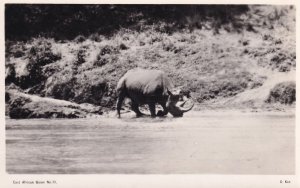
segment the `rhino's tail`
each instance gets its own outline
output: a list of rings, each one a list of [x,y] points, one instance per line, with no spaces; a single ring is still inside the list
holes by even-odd
[[[117,103],[116,108],[117,106],[117,114],[120,119],[120,117],[121,114],[120,113],[122,104],[125,97],[125,88],[126,90],[125,81],[124,75],[119,81],[117,85],[116,92],[117,90],[118,100],[117,98]]]
[[[125,79],[123,76],[119,81],[117,85],[117,88],[116,89],[118,93],[123,90],[125,89]]]

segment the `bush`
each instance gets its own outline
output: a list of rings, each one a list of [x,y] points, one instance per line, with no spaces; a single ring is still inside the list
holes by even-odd
[[[122,45],[121,43],[119,47],[121,50],[125,50],[129,49],[126,45],[122,43]]]
[[[45,96],[63,100],[73,101],[74,95],[75,97],[75,92],[76,78],[72,77],[71,73],[69,72],[65,73],[59,74],[53,76],[53,77],[50,81],[48,80],[45,87],[46,87]]]
[[[287,55],[289,54],[280,53],[275,55],[271,58],[271,60],[273,68],[277,69],[281,72],[285,72],[290,71],[291,67],[292,67],[292,63],[290,63],[294,60]]]
[[[114,54],[119,53],[119,49],[110,45],[107,45],[103,47],[100,51],[100,55],[103,56],[107,54]]]
[[[6,58],[10,57],[19,58],[25,56],[25,53],[26,49],[24,45],[24,42],[19,42],[11,41],[7,40],[9,41],[5,41],[5,56]]]
[[[128,47],[124,45],[123,47],[122,44],[120,46],[116,47],[109,45],[104,46],[97,55],[95,62],[94,60],[94,65],[98,67],[104,66],[105,65],[109,63],[113,63],[117,61],[118,59],[117,53],[118,55],[120,51],[120,48],[123,48],[123,50],[128,49]]]
[[[82,85],[78,83],[79,85],[78,89],[79,88],[76,92],[74,97],[74,101],[78,103],[87,103],[99,105],[101,104],[102,99],[103,95],[107,92],[108,88],[108,86],[107,81],[100,79],[99,80],[99,81],[91,83],[92,84],[86,84]],[[102,106],[104,106],[105,105],[100,105]]]
[[[185,88],[189,89],[193,92],[197,93],[196,100],[200,103],[209,100],[221,97],[224,98],[232,97],[240,93],[245,91],[247,89],[253,89],[261,86],[266,78],[267,77],[262,77],[254,75],[248,72],[243,71],[243,72],[230,72],[224,75],[221,75],[207,79],[203,79],[188,81],[189,85],[186,85]]]
[[[295,82],[283,82],[278,84],[272,89],[271,89],[270,93],[266,101],[266,102],[271,103],[278,103],[276,102],[283,104],[291,104],[295,102],[296,100],[296,86]]]
[[[96,58],[95,62],[94,63],[95,66],[100,67],[105,65],[110,61],[105,57],[101,56],[100,53],[99,53]]]
[[[16,72],[14,66],[12,64],[8,64],[7,66],[6,64],[5,75],[5,85],[7,85],[11,83],[15,82]]]
[[[93,41],[97,42],[101,42],[103,39],[99,34],[93,33],[95,34],[91,34],[88,38]]]
[[[73,40],[77,43],[81,43],[85,41],[86,39],[83,35],[79,35]]]
[[[173,51],[177,50],[177,48],[174,44],[174,43],[169,40],[165,41],[164,41],[162,45],[163,45],[163,50],[168,51]]]
[[[73,39],[80,34],[82,36],[75,41],[82,42],[83,38],[95,33],[111,36],[117,31],[124,28],[139,30],[147,26],[152,27],[153,23],[162,22],[153,29],[159,32],[170,33],[184,28],[193,29],[194,27],[201,28],[202,22],[215,20],[212,25],[217,30],[224,25],[232,22],[236,25],[240,26],[243,22],[237,18],[250,9],[247,5],[73,5],[68,5],[14,4],[5,4],[5,37],[12,40],[27,39],[38,36],[53,37],[57,39]],[[187,18],[194,21],[186,22]]]
[[[65,100],[74,102],[79,103],[88,103],[96,105],[99,105],[103,107],[110,107],[114,105],[115,101],[114,92],[113,94],[114,89],[111,85],[107,80],[102,78],[107,78],[103,74],[95,71],[96,70],[90,70],[92,71],[87,71],[83,73],[77,73],[76,75],[72,75],[72,72],[68,72],[58,73],[52,76],[52,78],[47,80],[45,87],[44,95],[47,97],[52,97],[56,99]]]
[[[14,83],[19,86],[23,89],[27,89],[34,86],[38,85],[42,85],[42,84],[45,80],[47,78],[43,73],[43,68],[44,66],[55,62],[61,59],[61,54],[59,53],[54,53],[52,50],[52,43],[44,39],[37,39],[39,40],[33,42],[33,46],[27,51],[26,56],[22,58],[22,62],[17,62],[20,63],[24,63],[26,64],[24,69],[22,73],[18,73],[18,76],[14,79]]]
[[[38,44],[34,44],[29,51],[28,55],[27,53],[27,57],[31,62],[33,64],[37,64],[40,66],[44,66],[48,64],[49,64],[61,59],[61,54],[59,53],[54,53],[52,50],[52,44],[46,40],[42,39],[41,39],[36,43]]]
[[[72,101],[75,95],[74,91],[73,90],[73,86],[72,82],[68,82],[66,83],[62,83],[54,85],[53,89],[52,90],[51,95],[48,96],[52,96],[56,99],[59,99]]]
[[[85,58],[86,58],[87,49],[88,47],[86,46],[84,46],[80,48],[77,53],[77,59],[75,63],[75,66],[78,66],[86,62]]]

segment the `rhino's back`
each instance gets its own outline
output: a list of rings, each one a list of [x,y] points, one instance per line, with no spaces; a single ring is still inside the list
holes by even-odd
[[[127,90],[134,92],[137,92],[144,95],[162,95],[166,92],[166,88],[171,88],[172,84],[163,71],[159,70],[134,69],[127,72],[123,77],[123,81],[126,86]]]

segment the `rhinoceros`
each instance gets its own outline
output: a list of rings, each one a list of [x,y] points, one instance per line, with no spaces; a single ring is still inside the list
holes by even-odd
[[[173,87],[173,85],[170,80],[163,71],[159,70],[153,70],[139,69],[140,68],[130,70],[120,79],[117,85],[117,92],[118,96],[117,105],[117,114],[120,119],[120,113],[121,107],[123,102],[126,97],[131,99],[131,109],[135,112],[137,117],[144,115],[139,109],[139,105],[148,104],[151,115],[151,117],[160,116],[164,116],[169,113],[176,117],[182,117],[184,113],[192,109],[194,105],[194,103],[188,108],[184,108],[183,106],[186,101],[179,105],[179,101],[183,96],[179,90]],[[160,104],[164,110],[159,110],[156,115],[156,104]]]

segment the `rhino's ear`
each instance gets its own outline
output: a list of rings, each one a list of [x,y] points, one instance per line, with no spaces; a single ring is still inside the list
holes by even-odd
[[[172,92],[167,88],[167,91],[170,96],[173,96]]]

